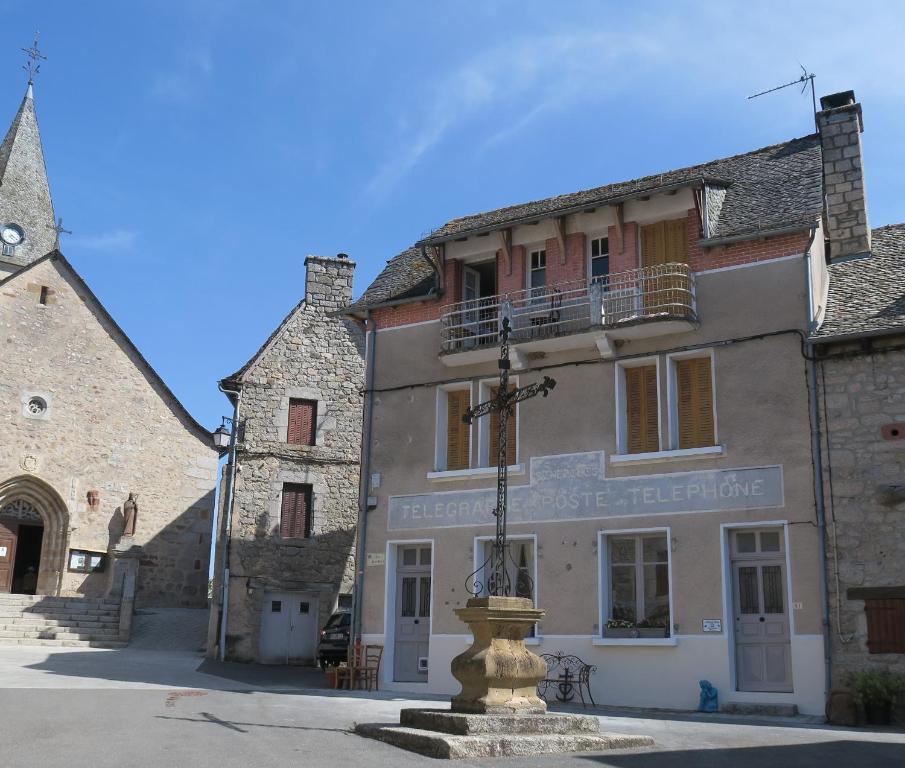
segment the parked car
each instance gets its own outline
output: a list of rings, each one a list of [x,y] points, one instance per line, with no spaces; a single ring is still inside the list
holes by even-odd
[[[333,613],[320,631],[320,635],[317,654],[320,667],[325,670],[328,665],[335,666],[347,660],[348,649],[350,641],[351,613],[346,610]]]

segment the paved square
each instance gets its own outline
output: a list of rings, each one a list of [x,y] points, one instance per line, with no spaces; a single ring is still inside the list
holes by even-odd
[[[355,722],[398,722],[400,708],[438,705],[437,701],[416,700],[390,695],[318,690],[322,678],[317,670],[270,668],[203,662],[198,653],[173,651],[60,649],[0,646],[0,743],[3,768],[107,768],[165,766],[204,768],[283,768],[287,765],[338,767],[438,765],[442,763],[351,734]],[[657,746],[633,751],[452,763],[457,766],[498,765],[539,766],[611,766],[615,768],[755,768],[825,768],[829,765],[891,768],[905,766],[905,734],[901,732],[834,729],[797,721],[765,720],[759,723],[735,717],[705,718],[696,715],[626,716],[608,713],[600,718],[603,730],[653,735]]]

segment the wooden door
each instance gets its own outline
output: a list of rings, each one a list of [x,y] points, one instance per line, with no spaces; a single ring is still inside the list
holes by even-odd
[[[11,589],[15,559],[16,545],[17,538],[16,531],[16,524],[13,523],[7,524],[0,521],[0,593],[8,593]]]
[[[750,559],[736,559],[733,563],[733,581],[737,686],[740,691],[792,692],[791,653],[785,560],[764,557],[765,552],[753,552]]]
[[[427,682],[427,664],[430,636],[431,576],[431,547],[427,545],[399,547],[397,562],[394,658],[394,680],[406,682]]]
[[[686,219],[663,221],[641,227],[641,266],[645,271],[640,287],[643,292],[643,306],[649,313],[676,313],[686,300],[681,293],[685,281],[666,265],[678,263],[683,264],[687,263]]]

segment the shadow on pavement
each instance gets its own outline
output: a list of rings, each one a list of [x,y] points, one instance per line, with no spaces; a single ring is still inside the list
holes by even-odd
[[[658,752],[647,749],[631,754],[603,754],[579,756],[583,760],[612,768],[727,768],[766,768],[825,768],[829,766],[868,768],[901,768],[905,763],[905,747],[900,743],[883,743],[864,741],[826,741],[820,743],[774,746],[753,746],[733,748],[693,749]]]

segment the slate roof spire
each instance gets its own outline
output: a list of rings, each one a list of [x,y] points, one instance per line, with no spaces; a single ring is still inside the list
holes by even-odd
[[[55,218],[34,102],[33,84],[29,81],[25,95],[0,147],[0,231],[11,225],[18,227],[25,236],[14,248],[3,248],[0,254],[0,271],[6,271],[31,263],[54,249],[56,237]]]

